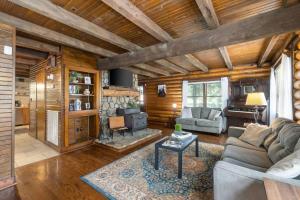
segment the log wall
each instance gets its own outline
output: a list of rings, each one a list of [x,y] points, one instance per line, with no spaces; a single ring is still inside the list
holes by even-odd
[[[222,77],[229,77],[231,81],[235,81],[246,78],[264,78],[269,77],[270,73],[270,68],[258,68],[255,66],[239,66],[241,67],[236,67],[231,72],[224,68],[220,69],[215,69],[211,70],[207,73],[199,72],[194,72],[187,75],[179,75],[168,77],[140,80],[140,84],[143,84],[145,89],[145,109],[149,116],[148,120],[150,124],[168,125],[171,121],[174,114],[172,106],[173,102],[177,104],[176,114],[179,115],[181,110],[182,104],[182,80],[197,81],[216,80]],[[164,97],[157,97],[157,88],[158,84],[166,84],[167,90],[167,95]]]
[[[14,106],[15,104],[14,100],[15,86],[15,43],[16,39],[15,28],[2,24],[0,24],[0,189],[8,186],[14,183],[14,132],[15,110]],[[4,51],[4,46],[12,47],[12,54],[8,53],[7,55]]]
[[[294,112],[294,118],[300,125],[300,41],[298,38],[296,41],[296,46],[295,44],[292,58],[292,63],[294,67],[293,70],[294,75],[293,80],[293,88],[294,88],[293,92],[294,96],[293,98],[294,108],[293,106]]]

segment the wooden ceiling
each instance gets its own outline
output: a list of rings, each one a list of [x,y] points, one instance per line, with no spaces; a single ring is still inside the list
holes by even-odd
[[[112,0],[51,0],[52,3],[63,8],[68,12],[73,13],[106,30],[140,47],[145,47],[159,43],[166,39],[170,40],[189,36],[195,33],[215,28],[208,23],[197,2],[198,0],[128,0],[129,2],[150,19],[151,23],[156,24],[167,36],[162,39],[157,37],[157,35],[149,33],[146,29],[119,11],[114,10]],[[68,23],[62,23],[31,10],[16,4],[25,0],[2,0],[0,3],[0,11],[10,15],[43,27],[63,34],[102,48],[118,54],[128,52],[129,48],[126,49],[120,45],[109,42],[96,36],[66,25]],[[200,70],[202,64],[209,69],[229,67],[221,53],[220,49],[212,49],[194,53],[190,56],[180,56],[152,62],[146,63],[142,66],[131,66],[139,70],[139,72],[146,71],[151,73],[156,76],[162,76],[180,73],[186,73]],[[220,25],[236,21],[281,8],[291,6],[299,2],[295,0],[212,0],[211,3]],[[264,38],[258,40],[224,47],[233,66],[258,64],[260,60],[270,43],[271,38]],[[274,44],[264,59],[264,63],[272,64],[277,52],[281,50],[283,46],[289,38],[290,34],[283,34],[278,36]],[[33,35],[29,37],[43,42],[43,38]],[[18,31],[18,35],[27,36],[22,31]],[[193,63],[193,57],[201,63]],[[17,57],[24,58],[20,52]],[[204,4],[211,0],[203,0]],[[41,55],[40,52],[34,54]]]

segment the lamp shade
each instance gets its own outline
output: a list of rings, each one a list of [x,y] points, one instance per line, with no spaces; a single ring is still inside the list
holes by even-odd
[[[260,106],[267,105],[267,103],[264,93],[260,92],[256,92],[258,93],[249,93],[247,96],[246,105],[253,106]]]

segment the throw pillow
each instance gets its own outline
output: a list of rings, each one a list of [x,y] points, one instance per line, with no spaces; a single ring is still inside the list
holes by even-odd
[[[294,178],[299,176],[300,174],[300,150],[299,150],[287,156],[273,165],[270,169],[268,169],[266,173],[285,178]]]
[[[182,118],[193,118],[191,108],[183,108],[182,113]]]
[[[264,144],[263,143],[264,148],[268,150],[269,147],[274,141],[277,137],[279,132],[283,127],[283,126],[287,124],[292,123],[292,121],[288,119],[282,118],[277,118],[271,123],[270,127],[272,128],[272,134],[271,134],[265,139]]]
[[[248,143],[253,145],[257,147],[260,147],[263,143],[265,139],[272,131],[272,129],[262,125],[250,123],[246,128],[244,132],[239,138],[241,140]]]
[[[201,113],[201,107],[192,107],[191,109],[193,118],[195,118],[200,119]]]
[[[208,117],[208,120],[216,120],[216,118],[217,118],[221,115],[221,111],[212,109]]]
[[[211,111],[211,109],[209,108],[202,108],[201,113],[201,119],[208,119],[209,115]]]

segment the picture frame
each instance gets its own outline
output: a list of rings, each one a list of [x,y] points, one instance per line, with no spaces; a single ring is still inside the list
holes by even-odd
[[[165,84],[159,84],[157,87],[158,97],[165,97],[167,93],[167,89]]]
[[[243,91],[244,95],[247,95],[248,93],[252,93],[256,91],[255,87],[252,85],[246,85],[243,87]]]
[[[85,105],[85,109],[88,110],[92,109],[91,108],[91,104],[88,102],[87,102],[83,105]]]
[[[84,83],[87,84],[91,84],[91,77],[87,76],[85,77],[84,78]]]

